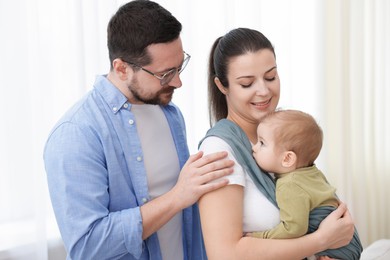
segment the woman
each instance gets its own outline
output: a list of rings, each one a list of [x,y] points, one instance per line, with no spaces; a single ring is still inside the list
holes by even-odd
[[[299,238],[282,240],[245,237],[243,233],[270,229],[279,223],[279,212],[276,206],[273,181],[267,174],[259,174],[257,166],[251,154],[251,145],[257,142],[256,128],[261,118],[267,113],[276,109],[280,94],[280,85],[273,46],[267,38],[258,31],[244,28],[238,28],[217,39],[212,48],[210,56],[208,85],[209,89],[210,117],[211,125],[218,121],[208,133],[199,148],[207,154],[216,151],[228,151],[230,159],[236,161],[234,173],[228,177],[229,185],[223,188],[204,195],[199,202],[203,235],[209,260],[218,259],[302,259],[329,248],[337,248],[348,244],[352,237],[354,230],[353,222],[346,206],[342,204],[322,222],[318,230],[312,233]]]

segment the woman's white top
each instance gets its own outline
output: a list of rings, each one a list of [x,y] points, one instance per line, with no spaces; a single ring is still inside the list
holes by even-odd
[[[258,190],[251,178],[238,163],[233,154],[231,147],[223,140],[214,136],[210,136],[205,139],[200,146],[200,150],[204,152],[204,154],[208,154],[219,151],[227,151],[229,159],[233,160],[235,163],[233,174],[222,178],[227,178],[229,181],[229,185],[239,185],[244,187],[243,211],[243,232],[264,231],[272,228],[280,222],[279,210],[264,196],[262,192]]]

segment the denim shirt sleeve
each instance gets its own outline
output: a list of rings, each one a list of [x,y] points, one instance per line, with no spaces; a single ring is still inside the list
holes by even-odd
[[[122,210],[110,211],[110,186],[107,167],[107,160],[104,151],[103,143],[94,129],[69,121],[65,121],[52,132],[45,147],[44,158],[52,204],[65,246],[71,259],[92,259],[119,258],[130,253],[135,258],[139,258],[143,250],[142,229],[142,221],[139,207],[135,205]]]

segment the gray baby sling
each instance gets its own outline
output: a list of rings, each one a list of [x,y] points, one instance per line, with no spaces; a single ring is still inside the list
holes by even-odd
[[[232,149],[237,162],[243,167],[246,173],[248,173],[258,189],[265,195],[267,199],[277,207],[277,204],[275,196],[275,182],[269,174],[261,170],[252,156],[252,146],[246,135],[241,128],[231,121],[226,119],[222,119],[215,124],[215,126],[208,130],[205,137],[200,141],[199,146],[206,137],[213,136],[219,137],[227,143]],[[337,249],[329,249],[316,254],[318,256],[322,255],[331,257],[332,258],[348,260],[358,260],[363,249],[356,228],[353,237],[353,238],[348,245]],[[317,208],[310,212],[309,221],[308,233],[311,233],[318,229],[318,227],[323,219],[331,213],[336,208],[328,206]]]

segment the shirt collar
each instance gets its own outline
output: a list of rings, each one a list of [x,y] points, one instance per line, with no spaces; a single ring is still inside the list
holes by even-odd
[[[102,97],[108,105],[113,113],[116,114],[125,104],[129,104],[126,102],[128,101],[125,95],[115,86],[107,79],[107,75],[100,75],[96,77],[96,78],[94,86],[96,90],[100,93]]]

